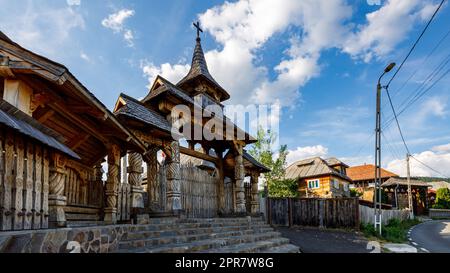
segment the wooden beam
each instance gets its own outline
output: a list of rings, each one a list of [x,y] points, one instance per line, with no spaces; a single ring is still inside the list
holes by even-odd
[[[215,157],[199,152],[190,149],[185,147],[179,147],[180,151],[180,153],[188,155],[194,157],[209,161],[214,162],[212,163],[217,163],[218,159],[219,158]]]
[[[64,109],[65,108],[57,103],[52,103],[48,105],[50,107],[56,111],[61,115],[72,122],[73,123],[77,125],[84,131],[92,135],[96,138],[104,143],[108,143],[108,139],[104,137],[101,133],[97,131],[98,126],[86,120],[84,120]]]
[[[41,116],[37,119],[40,123],[44,123],[46,121],[52,116],[55,114],[55,111],[51,109],[50,109],[47,111]]]
[[[88,134],[81,134],[74,138],[66,144],[69,148],[73,150],[77,148],[82,144],[89,139],[90,135]]]

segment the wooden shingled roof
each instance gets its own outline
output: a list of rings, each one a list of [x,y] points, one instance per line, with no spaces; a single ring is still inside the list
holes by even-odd
[[[382,184],[382,187],[391,187],[399,185],[403,186],[407,186],[408,185],[407,180],[406,178],[394,177],[392,177]],[[412,179],[410,181],[411,186],[420,187],[432,187],[431,185],[424,181]]]
[[[156,128],[160,129],[169,133],[171,132],[171,126],[169,122],[161,115],[155,111],[151,109],[145,107],[142,103],[135,99],[125,94],[121,93],[115,108],[114,113],[117,117],[124,116],[129,117],[137,120]]]
[[[329,165],[327,164],[326,160],[319,157],[310,158],[298,161],[292,164],[286,169],[285,178],[288,179],[297,179],[308,178],[326,175],[334,175],[342,178],[349,181],[351,180],[349,177],[341,173]]]
[[[375,166],[371,164],[367,164],[367,165],[356,166],[347,168],[347,174],[353,181],[357,181],[374,180],[375,174]],[[398,175],[394,173],[381,168],[381,178],[398,177]]]
[[[201,44],[201,39],[197,37],[196,42],[196,47],[195,45],[192,61],[190,70],[186,76],[182,80],[177,83],[177,86],[181,86],[189,82],[198,78],[205,79],[207,81],[218,90],[219,90],[222,95],[221,101],[229,99],[230,97],[229,93],[217,83],[215,79],[211,75],[208,69],[206,61],[203,50]]]

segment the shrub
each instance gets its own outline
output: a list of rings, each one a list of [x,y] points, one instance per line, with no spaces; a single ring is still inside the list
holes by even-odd
[[[383,225],[382,229],[382,233],[381,237],[375,229],[373,224],[361,224],[361,230],[366,237],[377,237],[384,240],[395,243],[402,243],[407,241],[407,232],[411,227],[420,223],[421,222],[415,219],[413,220],[407,220],[401,221],[397,219],[391,219],[387,225]]]
[[[450,189],[446,188],[440,188],[442,189],[438,189],[436,195],[436,200],[434,205],[433,208],[440,209],[450,209]]]
[[[362,193],[355,189],[350,189],[350,196],[353,197],[358,197],[362,196]]]

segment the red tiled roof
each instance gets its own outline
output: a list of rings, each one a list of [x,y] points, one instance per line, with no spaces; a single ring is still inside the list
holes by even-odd
[[[354,181],[369,180],[373,180],[375,176],[375,166],[371,164],[367,164],[367,165],[356,166],[347,168],[346,171],[348,176]],[[381,171],[381,178],[398,177],[398,175],[382,168]]]

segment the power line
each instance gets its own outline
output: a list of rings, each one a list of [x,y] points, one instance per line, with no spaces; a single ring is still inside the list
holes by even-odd
[[[446,179],[450,178],[448,177],[435,169],[424,163],[415,157],[411,155],[410,155],[411,157],[424,166],[431,170],[440,175],[444,178],[448,178]]]
[[[396,89],[396,91],[392,93],[392,98],[395,98],[400,92],[410,81],[417,73],[420,69],[428,60],[441,45],[446,39],[450,34],[450,28],[447,32],[439,41],[434,47],[427,55],[421,63],[421,64],[417,66],[417,68],[402,85],[400,88]],[[386,103],[385,102],[383,106],[385,106]]]
[[[403,107],[401,111],[397,114],[397,117],[401,115],[403,113],[416,102],[428,92],[439,82],[449,73],[450,73],[450,69],[449,69],[443,73],[440,77],[427,88],[421,91],[420,91],[415,95],[413,97],[406,106]],[[390,126],[390,125],[395,119],[395,117],[391,117],[388,121],[384,126],[383,129],[384,129]]]
[[[408,154],[410,154],[409,149],[404,138],[396,113],[391,99],[389,91],[388,86],[385,87],[386,90],[390,105],[393,112],[398,129],[402,140],[406,150]]]
[[[394,79],[405,63],[411,54],[414,50],[417,45],[433,20],[445,1],[446,0],[442,0],[423,30],[404,59],[401,64],[396,71],[386,86],[389,87],[389,86]]]

